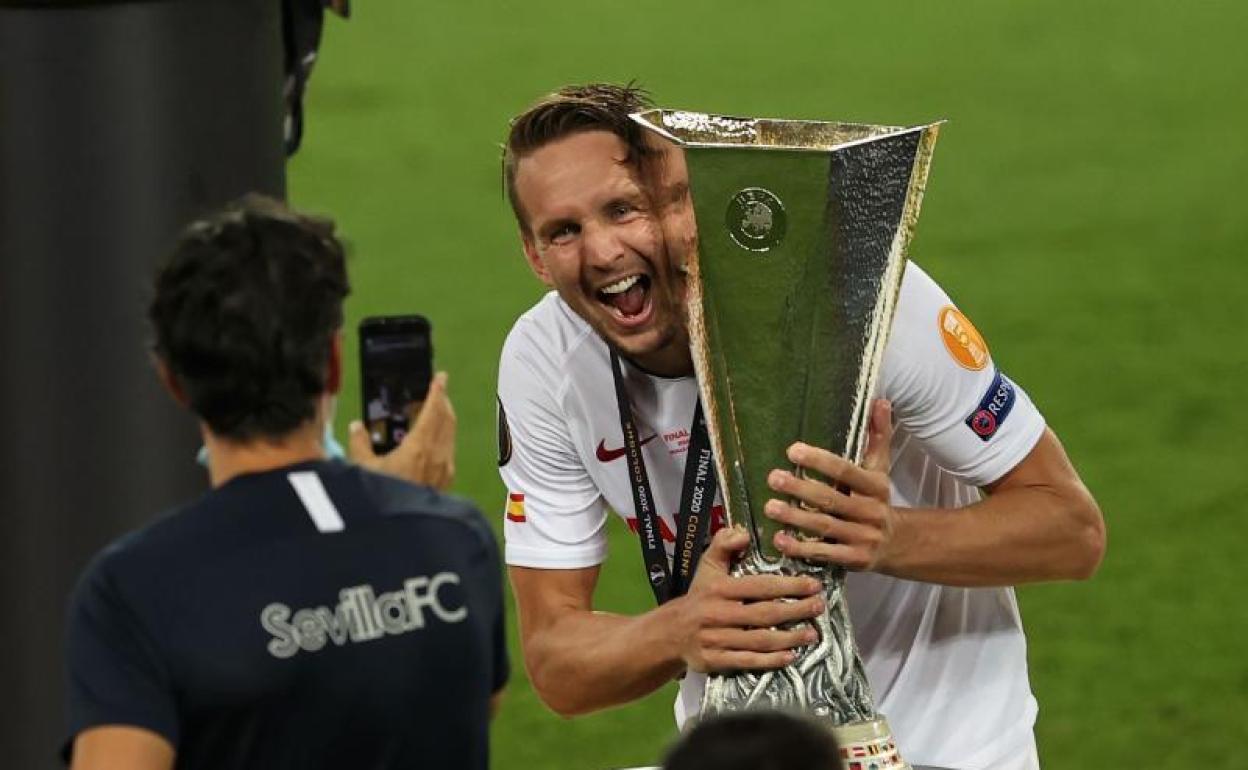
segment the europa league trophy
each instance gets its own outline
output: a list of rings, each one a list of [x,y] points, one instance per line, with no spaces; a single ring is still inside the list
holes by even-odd
[[[906,128],[842,123],[741,118],[654,109],[633,116],[642,126],[685,150],[698,232],[686,250],[688,322],[699,388],[728,520],[750,530],[751,544],[735,573],[813,575],[823,581],[828,609],[814,622],[821,637],[785,669],[711,675],[701,707],[708,714],[761,706],[804,711],[830,723],[849,768],[906,768],[883,716],[877,713],[852,633],[844,593],[844,570],[783,557],[771,543],[780,525],[762,514],[763,502],[776,495],[765,482],[771,468],[791,467],[785,449],[797,439],[861,461],[870,406],[939,125]]]

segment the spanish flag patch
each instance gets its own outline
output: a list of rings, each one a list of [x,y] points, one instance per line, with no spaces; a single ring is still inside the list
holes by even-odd
[[[514,522],[522,523],[526,521],[524,502],[524,494],[512,492],[508,496],[508,500],[506,510],[506,516],[507,520]]]

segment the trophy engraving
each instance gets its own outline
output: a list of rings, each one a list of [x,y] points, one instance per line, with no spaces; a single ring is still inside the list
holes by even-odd
[[[749,250],[764,252],[779,244],[787,230],[787,219],[782,202],[770,191],[760,188],[747,188],[735,194],[730,200],[725,218],[727,230],[738,245]]]
[[[798,439],[859,462],[863,454],[869,409],[938,130],[938,123],[908,128],[847,123],[753,119],[656,109],[633,116],[644,128],[684,149],[698,232],[684,252],[689,330],[701,398],[728,520],[749,530],[752,544],[736,568],[737,574],[813,575],[823,582],[827,609],[814,623],[819,636],[790,666],[774,671],[745,671],[709,676],[702,704],[704,714],[763,706],[801,710],[826,721],[836,734],[846,757],[868,757],[879,768],[906,768],[882,715],[877,713],[852,632],[844,591],[845,570],[786,558],[771,543],[781,525],[762,514],[762,502],[775,495],[765,483],[771,468],[791,467],[784,450]]]

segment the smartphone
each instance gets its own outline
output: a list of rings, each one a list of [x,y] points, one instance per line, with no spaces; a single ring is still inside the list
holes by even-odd
[[[359,323],[359,346],[361,365],[361,387],[364,421],[375,453],[389,452],[403,440],[428,392],[433,373],[431,326],[425,317],[418,315],[367,317]]]

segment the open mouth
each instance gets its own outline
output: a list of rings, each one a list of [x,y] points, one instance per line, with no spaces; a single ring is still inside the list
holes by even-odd
[[[598,290],[595,297],[606,306],[617,320],[626,324],[644,321],[650,308],[650,299],[651,277],[643,274],[635,274],[621,279]]]

